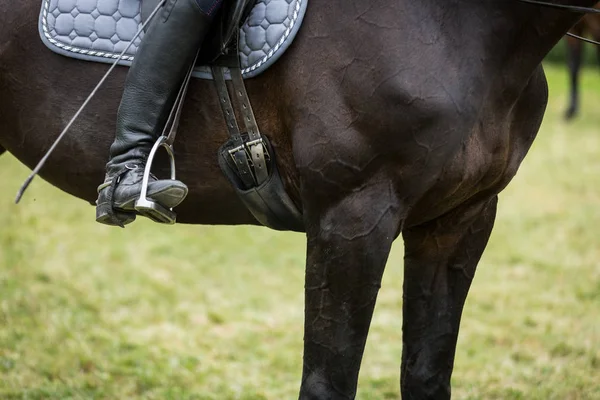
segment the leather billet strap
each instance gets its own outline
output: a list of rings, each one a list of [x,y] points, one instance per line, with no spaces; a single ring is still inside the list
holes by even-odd
[[[254,177],[250,166],[241,134],[238,126],[230,97],[227,89],[223,67],[212,66],[212,70],[213,76],[221,107],[226,123],[230,138],[233,144],[233,148],[229,152],[238,172],[239,177],[246,187],[252,187],[255,183]]]
[[[250,102],[242,77],[241,68],[237,67],[235,68],[230,68],[230,72],[234,90],[242,111],[242,115],[248,134],[249,140],[246,145],[250,153],[254,168],[254,172],[256,176],[258,186],[268,179],[267,167],[265,157],[264,146],[260,132]]]
[[[238,172],[239,178],[247,188],[257,187],[264,183],[269,177],[269,170],[268,166],[269,156],[267,152],[246,90],[241,71],[238,48],[239,37],[235,37],[224,55],[217,59],[211,68],[222,111],[226,122],[232,145],[228,151]],[[228,68],[231,78],[233,91],[240,107],[241,113],[247,133],[247,141],[240,131],[225,79],[225,68]]]

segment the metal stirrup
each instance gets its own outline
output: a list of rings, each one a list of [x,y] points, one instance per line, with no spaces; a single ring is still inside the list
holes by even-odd
[[[176,180],[176,168],[173,144],[176,136],[183,107],[184,101],[199,53],[199,50],[186,75],[164,128],[163,133],[156,141],[149,154],[144,170],[141,190],[139,199],[134,203],[135,210],[144,216],[158,223],[173,224],[176,222],[176,214],[172,208],[167,208],[155,201],[147,197],[150,174],[155,155],[159,148],[163,147],[167,152],[170,162],[170,180]]]
[[[163,135],[159,138],[150,151],[144,172],[140,197],[135,203],[135,209],[141,214],[151,219],[156,222],[168,224],[174,224],[176,221],[176,214],[173,209],[169,209],[154,201],[147,198],[147,191],[149,182],[149,178],[152,164],[157,151],[160,147],[164,147],[168,154],[170,160],[171,176],[171,180],[176,180],[175,158],[173,148],[167,141],[168,137]]]

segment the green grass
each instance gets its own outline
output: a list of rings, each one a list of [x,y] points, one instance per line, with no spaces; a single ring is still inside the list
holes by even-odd
[[[0,319],[0,399],[296,399],[301,370],[303,323],[303,277],[305,246],[303,234],[279,233],[256,227],[159,226],[142,220],[121,231],[94,223],[94,209],[37,179],[20,206],[12,205],[13,196],[28,171],[9,155],[0,158]],[[459,399],[600,399],[600,112],[600,75],[585,70],[582,117],[569,126],[561,120],[566,98],[566,71],[552,67],[548,71],[552,98],[540,135],[517,177],[502,195],[495,231],[480,266],[464,314],[453,378],[454,396]],[[402,242],[397,241],[390,258],[368,342],[359,383],[359,399],[399,399],[399,366],[401,354]]]

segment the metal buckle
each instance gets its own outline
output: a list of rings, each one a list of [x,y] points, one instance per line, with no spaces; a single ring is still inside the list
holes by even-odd
[[[270,160],[270,155],[269,155],[267,147],[264,142],[262,137],[259,138],[245,143],[246,148],[251,152],[253,147],[259,145],[261,145],[264,153],[265,160]]]
[[[145,168],[142,183],[142,187],[139,199],[134,203],[135,210],[144,216],[158,223],[173,224],[176,222],[176,213],[171,209],[164,207],[158,203],[147,198],[147,192],[152,164],[157,151],[161,147],[165,148],[168,154],[170,161],[171,177],[172,181],[176,179],[176,175],[175,160],[173,148],[168,142],[168,136],[161,136],[154,145],[149,154]]]
[[[270,156],[264,143],[262,137],[257,139],[243,143],[243,144],[236,147],[228,150],[228,152],[235,165],[240,161],[236,158],[236,154],[241,151],[243,151],[249,165],[253,170],[253,174],[256,175],[256,173],[254,170],[257,167],[253,161],[252,153],[256,146],[260,146],[264,154],[264,158],[266,161],[270,160]],[[256,182],[256,176],[255,177]]]
[[[233,154],[236,153],[241,150],[245,150],[244,145],[241,145],[227,151],[233,158]]]
[[[262,144],[264,147],[264,143],[262,137],[248,142],[246,142],[246,146],[250,147],[258,144]]]

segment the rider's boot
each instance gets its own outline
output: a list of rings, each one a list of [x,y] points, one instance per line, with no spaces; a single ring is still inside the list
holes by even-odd
[[[96,213],[96,220],[102,224],[122,226],[134,221],[136,217],[134,205],[140,195],[145,164],[151,148],[160,136],[186,74],[209,29],[213,17],[220,0],[168,0],[148,26],[147,31],[141,43],[127,77],[117,119],[116,138],[110,149],[110,159],[106,167],[106,177],[104,183],[99,186]],[[183,201],[188,190],[186,185],[176,180],[159,180],[151,175],[148,187],[147,198],[165,208],[175,207]],[[213,4],[205,13],[201,8],[202,1]]]

